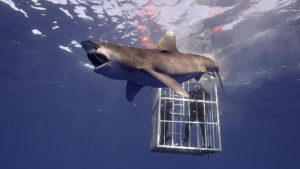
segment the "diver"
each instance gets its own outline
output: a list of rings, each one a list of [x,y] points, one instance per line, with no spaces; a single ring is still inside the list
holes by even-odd
[[[164,99],[160,101],[162,102],[161,106],[161,109],[160,114],[161,120],[171,120],[171,115],[173,104],[171,100],[168,100]],[[166,136],[168,135],[168,131],[170,123],[168,122],[161,122],[161,126],[160,131],[161,131],[160,136],[160,144],[166,144],[171,137],[170,136]]]
[[[200,84],[196,86],[195,85],[194,90],[190,91],[189,90],[190,99],[196,100],[195,101],[190,101],[190,107],[189,105],[190,110],[189,115],[189,122],[205,122],[204,105],[206,103],[200,102],[196,102],[197,99],[198,100],[209,100],[210,98],[209,93],[206,91],[205,91],[203,87]],[[184,136],[182,144],[186,143],[189,139],[190,134],[190,130],[193,124],[191,123],[187,123],[185,127],[185,136]],[[206,138],[205,137],[205,124],[203,123],[200,124],[201,134],[201,136],[203,145],[204,147],[206,143],[205,142]],[[200,136],[200,133],[196,133],[199,134]]]

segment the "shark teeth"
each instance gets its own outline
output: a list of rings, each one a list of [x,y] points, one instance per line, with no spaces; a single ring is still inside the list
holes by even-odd
[[[111,63],[109,61],[107,62],[106,62],[99,66],[95,66],[95,68],[93,69],[97,70],[107,67],[105,68],[109,67],[107,66],[112,67]]]
[[[89,53],[88,54],[88,58],[95,67],[96,67],[100,66],[109,61],[105,55],[93,52]]]

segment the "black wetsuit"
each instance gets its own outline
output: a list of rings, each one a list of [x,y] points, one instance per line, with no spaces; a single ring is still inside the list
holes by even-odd
[[[172,101],[166,100],[162,100],[161,103],[161,113],[160,111],[161,120],[171,120],[171,116],[172,106],[173,108],[172,104]],[[168,128],[170,124],[170,123],[165,122],[161,122],[161,131],[160,140],[160,144],[165,144],[170,138],[170,136],[167,136],[168,132],[167,133],[168,129]]]
[[[189,121],[192,122],[205,122],[204,111],[204,103],[200,102],[195,102],[191,101],[190,104],[190,108]],[[205,100],[207,100],[209,99],[209,95],[206,91],[201,88],[189,92],[190,98],[191,99],[200,100],[204,100],[203,97],[203,91],[205,95]],[[190,128],[192,127],[192,124],[186,124],[185,129],[185,136],[182,143],[184,143],[188,141],[190,132]],[[204,145],[205,143],[205,124],[199,124],[201,129],[201,134]]]

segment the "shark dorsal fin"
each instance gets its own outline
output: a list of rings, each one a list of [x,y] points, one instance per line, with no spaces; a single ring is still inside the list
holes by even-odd
[[[171,31],[167,32],[161,37],[161,38],[157,47],[158,50],[162,52],[172,52],[177,51],[176,44],[176,38],[175,34]]]

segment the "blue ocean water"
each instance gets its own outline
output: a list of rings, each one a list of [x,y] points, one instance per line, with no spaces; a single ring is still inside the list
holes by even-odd
[[[295,169],[300,168],[299,159],[300,98],[300,23],[299,2],[295,0],[265,0],[257,1],[253,0],[177,1],[122,1],[48,0],[43,1],[35,0],[26,1],[8,0],[0,0],[0,167],[4,169],[67,168],[74,169],[115,168],[219,168],[242,169],[288,168]],[[221,123],[223,151],[217,156],[194,156],[175,154],[151,153],[149,147],[151,138],[152,96],[150,88],[143,89],[132,103],[127,102],[125,95],[125,82],[112,80],[96,74],[92,71],[85,53],[78,45],[80,41],[92,37],[123,45],[148,48],[154,47],[163,33],[168,30],[173,30],[177,34],[178,49],[192,53],[212,54],[221,66],[221,73],[224,84],[224,92],[220,92]]]

